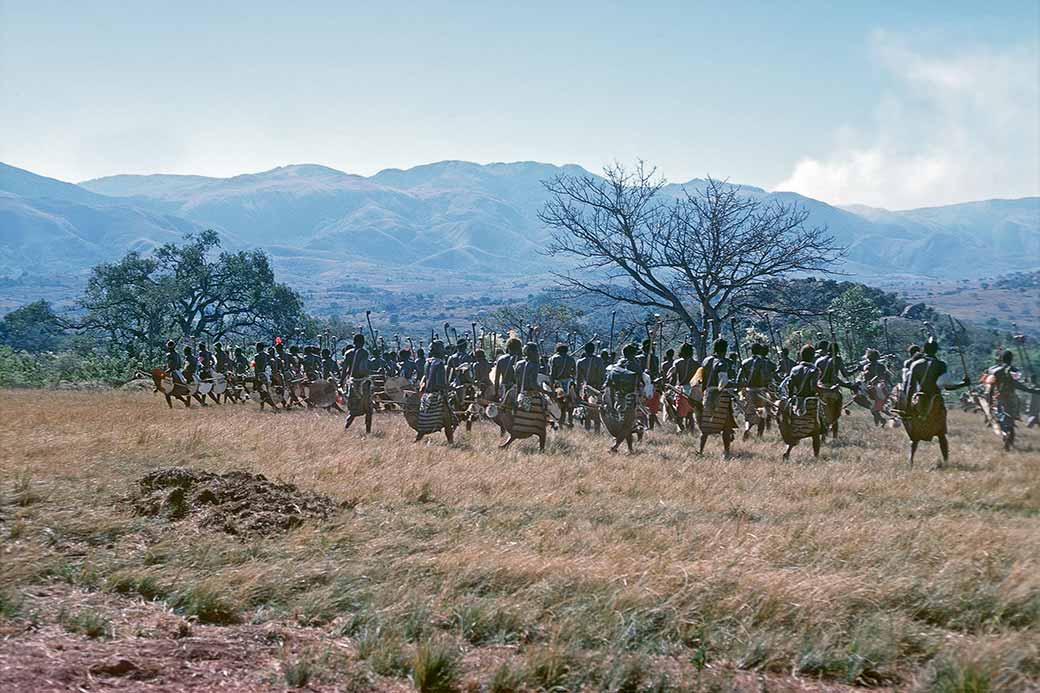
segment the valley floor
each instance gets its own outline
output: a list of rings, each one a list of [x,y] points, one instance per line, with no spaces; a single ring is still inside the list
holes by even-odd
[[[527,440],[500,454],[498,433],[485,422],[451,446],[434,436],[417,446],[399,414],[378,415],[375,433],[342,432],[342,419],[316,412],[259,412],[254,404],[168,410],[156,395],[120,392],[4,391],[0,398],[0,690],[264,690],[298,686],[313,690],[836,690],[859,686],[907,690],[1022,690],[1040,685],[1040,433],[1022,430],[1018,451],[1008,454],[976,415],[951,412],[953,468],[936,472],[937,446],[924,444],[914,471],[905,464],[906,439],[900,429],[873,430],[866,413],[856,409],[817,462],[804,444],[783,464],[778,438],[735,444],[736,458],[723,462],[717,438],[699,458],[691,438],[655,430],[632,456],[607,454],[608,440],[575,430],[552,434],[545,455]],[[230,489],[223,522],[214,522],[214,494],[170,495],[156,515],[141,514],[139,478],[169,466],[216,473],[241,470],[329,497],[331,514],[286,529],[275,524],[235,525],[242,512],[299,512],[294,489],[255,482],[252,492]]]

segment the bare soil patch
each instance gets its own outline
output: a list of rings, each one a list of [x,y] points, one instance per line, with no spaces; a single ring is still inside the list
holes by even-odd
[[[220,474],[177,467],[154,470],[138,480],[137,489],[129,500],[136,515],[159,516],[175,521],[190,517],[196,518],[201,526],[235,535],[270,535],[297,527],[309,520],[325,520],[339,508],[334,500],[322,494],[300,490],[293,484],[272,482],[263,475],[237,471]]]

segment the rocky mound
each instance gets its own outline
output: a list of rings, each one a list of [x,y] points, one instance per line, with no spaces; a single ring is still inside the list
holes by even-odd
[[[262,475],[236,471],[221,474],[178,468],[167,468],[154,471],[138,480],[138,490],[129,499],[135,513],[148,516],[161,516],[174,521],[190,517],[197,519],[201,526],[217,529],[234,535],[247,534],[266,535],[285,531],[300,525],[308,519],[325,520],[339,508],[328,496],[300,490],[292,484],[281,484],[270,481]]]

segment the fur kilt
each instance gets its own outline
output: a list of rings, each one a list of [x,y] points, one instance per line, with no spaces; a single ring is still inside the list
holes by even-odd
[[[695,412],[688,396],[683,392],[678,392],[672,391],[668,396],[666,400],[666,404],[671,410],[670,415],[672,414],[679,419],[683,419]]]
[[[621,396],[620,400],[615,406],[613,402],[609,405],[601,406],[600,410],[603,421],[609,433],[617,440],[622,440],[632,434],[636,425],[637,402],[638,402],[636,393],[629,393]]]
[[[911,441],[927,441],[937,436],[947,434],[947,413],[942,396],[937,394],[918,393],[913,394],[910,410],[903,418],[903,425]]]
[[[703,405],[697,421],[698,427],[703,435],[712,435],[732,431],[736,426],[733,410],[733,399],[731,390],[714,387],[708,387],[703,396]]]
[[[369,410],[371,405],[372,389],[372,381],[367,378],[351,378],[348,385],[346,405],[348,413],[352,416],[361,416],[366,414]]]
[[[990,407],[991,428],[995,434],[1004,438],[1014,432],[1015,428],[1015,418],[998,400],[995,406]]]
[[[755,425],[760,421],[766,418],[769,404],[768,390],[765,388],[757,388],[748,387],[743,392],[743,409],[745,421],[751,425]]]
[[[817,386],[817,390],[819,399],[822,406],[822,414],[821,418],[825,427],[835,422],[840,418],[842,411],[843,398],[838,387],[830,388]]]
[[[407,425],[418,433],[426,434],[453,427],[453,417],[445,394],[439,392],[423,394],[412,392],[406,395],[404,407],[404,415]]]
[[[821,434],[822,426],[820,413],[819,399],[812,397],[793,400],[785,400],[781,403],[778,424],[783,441],[789,445],[795,445],[799,440]]]
[[[516,439],[522,439],[532,436],[545,437],[548,423],[548,416],[544,396],[540,393],[532,393],[519,398],[515,407],[512,411],[511,421],[503,425],[511,436]]]

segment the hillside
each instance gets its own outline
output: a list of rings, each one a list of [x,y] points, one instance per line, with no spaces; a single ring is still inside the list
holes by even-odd
[[[367,179],[314,165],[289,166],[258,174],[222,179],[170,176],[120,176],[83,182],[82,188],[108,195],[131,196],[134,202],[180,215],[202,225],[215,225],[231,234],[260,244],[283,238],[285,224],[295,224],[299,234],[297,246],[310,251],[361,252],[367,259],[450,269],[499,269],[505,256],[516,269],[545,262],[537,253],[548,235],[535,216],[547,197],[541,182],[558,174],[589,175],[582,167],[525,162],[480,165],[461,161],[446,161],[405,170],[387,169]],[[798,204],[810,211],[810,223],[826,226],[847,249],[853,274],[880,274],[891,271],[923,275],[969,277],[989,272],[1040,266],[1040,198],[982,201],[937,208],[892,212],[864,207],[840,208],[790,192],[769,192],[753,186],[739,186],[747,196]],[[700,187],[704,182],[697,179],[665,188],[669,196]]]
[[[492,293],[518,279],[544,284],[553,261],[542,254],[548,234],[536,217],[546,198],[542,181],[562,173],[590,175],[580,167],[524,162],[481,165],[462,161],[445,161],[404,170],[388,169],[366,178],[318,165],[294,165],[226,178],[185,175],[120,175],[71,184],[0,164],[0,275],[5,281],[0,308],[44,295],[52,296],[81,281],[92,264],[117,258],[130,249],[145,251],[203,228],[216,228],[228,248],[259,247],[269,250],[281,279],[301,289],[320,306],[335,301],[331,288],[349,281],[400,290],[417,285],[430,288],[469,283],[462,293]],[[859,206],[840,208],[792,193],[740,186],[745,195],[800,204],[810,211],[810,224],[825,225],[848,250],[844,272],[865,279],[895,276],[973,278],[1040,266],[1040,198],[983,201],[930,209],[891,211]],[[669,196],[704,184],[700,179],[667,186]]]

